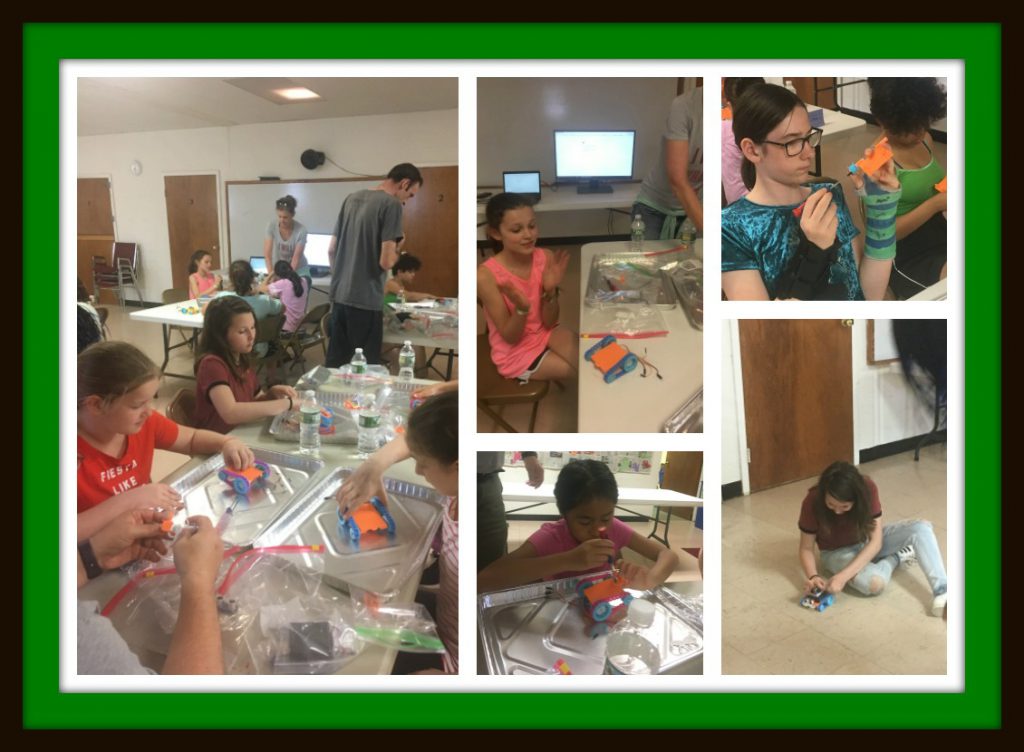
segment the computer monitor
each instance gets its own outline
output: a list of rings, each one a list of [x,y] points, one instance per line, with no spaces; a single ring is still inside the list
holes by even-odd
[[[554,134],[555,156],[555,173],[557,181],[577,181],[577,193],[612,193],[612,186],[603,181],[615,179],[632,179],[633,173],[635,130],[580,131],[556,130]]]
[[[268,273],[265,257],[261,255],[262,256],[249,256],[249,263],[253,270],[258,275],[264,275]]]
[[[521,194],[532,197],[535,201],[539,201],[541,196],[541,179],[539,171],[507,171],[503,173],[503,188],[505,192]]]
[[[332,236],[331,234],[307,234],[304,253],[313,276],[324,276],[330,272],[330,261],[328,255],[328,249]]]

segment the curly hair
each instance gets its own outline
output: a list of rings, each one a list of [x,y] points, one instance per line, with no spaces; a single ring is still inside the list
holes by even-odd
[[[870,94],[870,110],[885,130],[892,134],[899,136],[915,134],[928,129],[937,120],[946,115],[946,92],[940,87],[936,78],[867,78]]]

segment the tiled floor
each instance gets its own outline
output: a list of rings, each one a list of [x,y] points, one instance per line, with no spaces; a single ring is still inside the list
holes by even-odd
[[[577,431],[578,399],[578,383],[574,380],[561,382],[563,388],[553,385],[539,406],[534,432],[573,433]],[[578,333],[579,327],[580,245],[566,245],[548,246],[551,250],[564,249],[570,253],[570,264],[562,282],[559,301],[561,314],[560,323]],[[506,406],[499,413],[509,423],[523,432],[527,430],[532,404]],[[495,421],[478,409],[478,432],[502,431]],[[485,332],[485,321],[481,306],[477,306],[477,334]]]
[[[821,613],[798,607],[804,578],[798,560],[799,532],[796,525],[805,491],[815,483],[812,478],[722,503],[723,610],[722,615],[722,673],[729,674],[946,674],[946,623],[930,615],[931,592],[919,566],[898,569],[885,591],[875,598],[844,591],[832,607]],[[913,517],[931,521],[943,555],[946,550],[946,449],[944,444],[925,448],[916,463],[912,451],[861,465],[860,469],[877,483],[881,496],[884,523]]]
[[[671,548],[680,557],[680,563],[675,572],[668,578],[668,582],[701,580],[697,557],[683,549],[700,549],[703,545],[703,532],[690,521],[680,517],[673,517],[669,530],[668,540]],[[517,520],[510,517],[509,524],[508,549],[511,551],[517,548],[536,530],[545,522],[534,520]],[[627,524],[642,535],[647,536],[651,528],[651,522],[627,522]],[[644,559],[627,552],[625,558],[644,564]]]

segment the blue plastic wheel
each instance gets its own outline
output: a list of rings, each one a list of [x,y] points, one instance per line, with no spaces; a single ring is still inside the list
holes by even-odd
[[[633,354],[629,354],[624,360],[622,364],[624,369],[626,373],[633,371],[637,367],[638,363],[637,357]]]
[[[606,602],[600,602],[594,606],[591,614],[593,619],[596,621],[601,622],[605,621],[612,613],[612,606]]]
[[[246,495],[249,490],[249,484],[245,479],[241,478],[236,478],[233,482],[233,487],[236,492],[241,495]]]

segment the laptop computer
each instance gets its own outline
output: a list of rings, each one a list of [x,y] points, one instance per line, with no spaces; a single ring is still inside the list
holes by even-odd
[[[266,275],[268,271],[265,258],[264,256],[249,256],[249,264],[257,275]]]
[[[503,173],[503,190],[506,192],[524,194],[530,196],[536,201],[541,200],[541,179],[539,171],[507,171]]]

